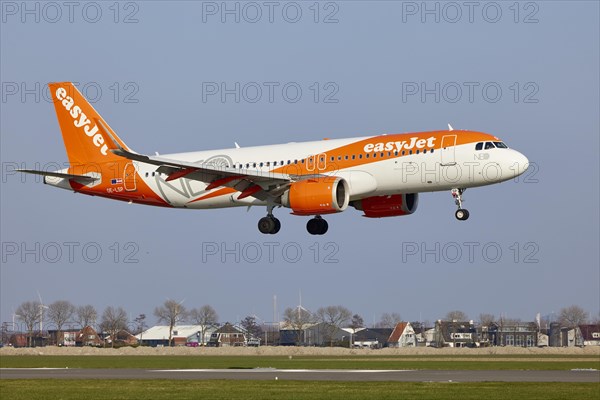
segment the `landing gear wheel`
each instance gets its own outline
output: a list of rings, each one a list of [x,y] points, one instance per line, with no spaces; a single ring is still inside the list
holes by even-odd
[[[279,220],[271,216],[267,216],[260,219],[258,223],[258,228],[261,233],[266,234],[273,234],[277,233],[280,229],[281,225]]]
[[[270,234],[272,230],[274,230],[275,226],[275,222],[273,218],[268,217],[264,217],[259,220],[258,224],[258,228],[261,233],[266,234]]]
[[[469,211],[465,209],[458,209],[455,213],[455,217],[459,220],[464,221],[468,219],[469,217]]]
[[[325,234],[328,230],[328,225],[327,221],[323,219],[319,216],[316,217],[312,219],[310,219],[307,223],[307,231],[312,235],[321,235]]]

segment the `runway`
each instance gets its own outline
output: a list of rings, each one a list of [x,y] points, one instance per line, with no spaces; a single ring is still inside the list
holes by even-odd
[[[510,370],[486,371],[476,370],[472,371],[464,370],[285,370],[264,368],[250,369],[196,369],[164,370],[126,369],[54,369],[38,368],[34,369],[18,368],[5,368],[0,370],[0,379],[114,379],[135,380],[156,379],[179,380],[212,380],[216,379],[233,380],[300,380],[331,381],[386,381],[409,382],[552,382],[567,382],[576,383],[585,382],[600,383],[600,370],[570,370],[534,371]]]

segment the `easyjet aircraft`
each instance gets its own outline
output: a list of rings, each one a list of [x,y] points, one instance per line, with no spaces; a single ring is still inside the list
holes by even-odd
[[[43,175],[46,184],[84,194],[148,205],[196,209],[208,209],[239,206],[266,206],[267,215],[257,222],[260,233],[276,234],[282,225],[272,212],[277,207],[290,208],[293,215],[312,216],[306,227],[310,234],[323,235],[329,226],[321,216],[344,211],[351,206],[372,218],[409,215],[417,211],[418,193],[450,190],[457,207],[455,215],[458,220],[466,220],[470,214],[462,206],[464,189],[503,182],[522,174],[528,167],[528,159],[516,150],[510,149],[497,137],[481,132],[451,130],[397,134],[250,147],[195,152],[153,156],[137,153],[125,144],[81,94],[71,82],[49,84],[69,161],[70,168],[52,172],[28,170],[21,171]]]

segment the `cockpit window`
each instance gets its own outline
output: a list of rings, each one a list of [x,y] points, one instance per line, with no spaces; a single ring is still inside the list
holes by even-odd
[[[491,142],[486,142],[485,145],[485,150],[491,149],[495,148],[494,144]]]
[[[495,146],[498,148],[503,148],[505,149],[509,147],[507,146],[502,142],[494,142]]]
[[[483,142],[480,142],[476,144],[475,150],[482,150],[483,148]]]

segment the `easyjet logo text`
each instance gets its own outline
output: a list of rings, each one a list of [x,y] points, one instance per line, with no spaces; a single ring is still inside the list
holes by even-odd
[[[73,120],[74,127],[82,128],[86,135],[91,138],[93,144],[100,149],[100,153],[105,156],[107,155],[108,146],[105,143],[104,137],[99,132],[97,124],[93,124],[83,111],[79,106],[75,105],[73,98],[67,95],[67,90],[61,87],[56,90],[56,98],[61,101],[63,106],[69,113]]]
[[[436,137],[430,137],[426,139],[417,137],[413,137],[407,140],[373,143],[366,144],[364,147],[364,152],[368,153],[375,152],[388,151],[392,151],[399,152],[403,150],[409,150],[415,148],[421,149],[426,147],[429,148],[433,148]]]

